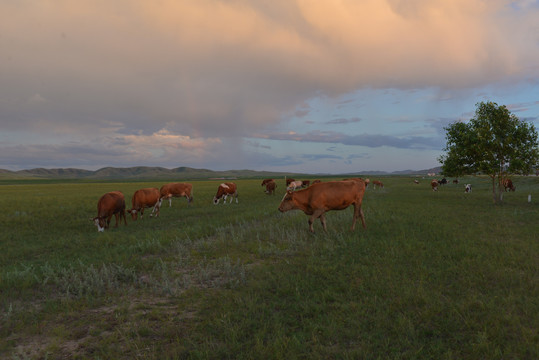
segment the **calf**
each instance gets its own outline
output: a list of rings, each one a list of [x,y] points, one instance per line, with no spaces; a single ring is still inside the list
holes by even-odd
[[[171,201],[172,197],[184,197],[187,199],[188,205],[193,201],[192,190],[192,184],[188,183],[170,183],[163,185],[160,189],[160,199],[169,199],[169,207],[171,207]]]
[[[302,181],[296,180],[298,181],[293,181],[289,183],[287,187],[287,191],[290,190],[296,190],[294,189],[302,187]]]
[[[266,187],[265,193],[269,195],[271,194],[275,195],[275,190],[277,186],[276,182],[272,179],[271,180],[271,181],[265,183]]]
[[[470,184],[466,184],[465,187],[465,193],[471,193],[472,191],[472,185]]]
[[[347,208],[351,205],[355,206],[351,230],[354,230],[357,219],[361,218],[363,228],[366,228],[364,215],[361,207],[366,185],[362,179],[350,179],[352,180],[335,181],[313,184],[308,188],[297,191],[288,190],[283,199],[278,209],[282,212],[298,209],[303,211],[306,215],[310,215],[309,221],[309,230],[314,233],[313,224],[314,220],[319,218],[324,230],[327,231],[325,212],[332,210],[342,210]]]
[[[125,199],[123,194],[119,191],[114,191],[104,194],[98,201],[97,208],[98,212],[97,217],[91,219],[97,227],[98,232],[102,232],[109,227],[112,216],[115,215],[116,222],[115,227],[118,227],[119,219],[123,218],[126,226],[127,222],[125,212]]]
[[[435,179],[434,178],[431,182],[431,186],[433,191],[437,191],[438,190],[438,186],[439,184],[437,180]]]
[[[514,192],[516,188],[515,187],[513,184],[511,179],[507,178],[503,181],[504,190],[507,191],[512,191]]]
[[[237,187],[235,183],[227,182],[219,185],[216,196],[213,198],[213,202],[216,206],[218,204],[221,198],[223,198],[223,203],[226,204],[226,199],[228,195],[231,195],[231,199],[230,202],[231,204],[234,198],[235,198],[237,204],[238,202],[238,196]]]
[[[137,190],[133,195],[132,200],[132,208],[127,210],[130,214],[131,212],[132,220],[137,220],[138,211],[140,213],[140,217],[142,220],[145,207],[146,208],[153,207],[152,211],[150,215],[152,217],[155,211],[156,217],[159,216],[159,212],[160,206],[162,201],[160,195],[160,190],[156,188],[145,188]]]

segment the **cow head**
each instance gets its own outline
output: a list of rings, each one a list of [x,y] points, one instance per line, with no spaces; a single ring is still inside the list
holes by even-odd
[[[105,228],[107,228],[106,218],[104,217],[94,217],[96,218],[92,218],[89,220],[93,221],[96,226],[97,226],[98,232],[104,232]]]
[[[290,190],[288,190],[284,196],[278,209],[279,211],[284,212],[294,209],[295,209],[294,195],[294,191]]]
[[[130,212],[133,221],[136,221],[138,216],[138,212],[137,210],[133,208],[134,209],[130,209],[126,210],[129,214]]]

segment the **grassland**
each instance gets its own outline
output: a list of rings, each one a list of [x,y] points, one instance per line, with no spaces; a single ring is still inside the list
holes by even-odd
[[[281,196],[265,196],[259,180],[237,180],[240,203],[215,206],[211,203],[218,181],[193,181],[195,201],[190,207],[184,199],[174,199],[171,207],[164,203],[159,218],[146,218],[99,233],[89,219],[96,215],[96,202],[105,191],[120,190],[126,194],[127,206],[135,189],[162,185],[164,181],[92,183],[54,181],[0,185],[0,358],[13,359],[226,359],[538,359],[539,351],[539,177],[515,177],[516,192],[506,194],[503,206],[492,206],[490,182],[477,177],[463,180],[474,185],[472,194],[464,194],[462,185],[447,185],[435,194],[426,180],[415,186],[410,177],[382,177],[386,188],[367,191],[363,203],[368,228],[349,232],[353,210],[329,213],[327,234],[317,221],[314,235],[308,232],[307,217],[301,212],[278,213],[277,209]],[[283,180],[278,181],[278,194],[284,193]]]

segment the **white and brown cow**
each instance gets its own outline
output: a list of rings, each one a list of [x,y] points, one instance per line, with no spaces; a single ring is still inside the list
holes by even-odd
[[[378,180],[374,180],[372,183],[373,185],[373,189],[376,189],[376,186],[379,186],[380,188],[384,188],[384,186],[382,182]]]
[[[354,230],[357,219],[361,219],[363,228],[366,228],[364,215],[361,207],[366,185],[362,179],[351,179],[349,180],[324,182],[312,185],[308,188],[297,191],[288,190],[283,199],[278,209],[282,212],[298,209],[303,211],[306,215],[310,215],[309,221],[309,230],[314,233],[313,224],[314,220],[319,218],[324,230],[327,231],[325,212],[332,210],[342,210],[352,205],[354,206],[354,212],[351,230]]]
[[[515,187],[513,184],[511,179],[507,178],[503,180],[504,191],[512,191],[514,192],[516,188]]]
[[[132,200],[132,208],[127,210],[131,215],[133,220],[137,220],[137,216],[140,211],[140,218],[143,219],[144,209],[147,208],[153,207],[150,217],[152,217],[155,211],[156,217],[159,216],[159,212],[160,206],[162,201],[160,195],[160,190],[156,188],[145,188],[137,190],[133,195]]]
[[[235,183],[230,182],[226,182],[219,185],[217,192],[214,198],[213,197],[213,202],[216,206],[218,204],[221,198],[223,198],[223,203],[226,204],[226,200],[229,195],[231,196],[230,203],[235,199],[237,204],[238,202],[238,196],[237,187]]]
[[[297,188],[301,188],[303,184],[303,182],[299,180],[297,180],[289,183],[287,187],[287,191],[290,190],[295,190]]]
[[[192,190],[192,184],[188,183],[170,183],[163,185],[160,189],[160,199],[169,199],[169,207],[171,207],[171,201],[172,197],[184,197],[187,199],[188,205],[193,201]]]
[[[435,179],[434,178],[431,182],[431,186],[433,191],[437,191],[438,189],[439,184],[437,180]]]
[[[465,193],[471,193],[472,191],[472,185],[470,184],[466,184],[465,187]]]
[[[115,215],[116,222],[115,227],[118,227],[119,219],[123,218],[126,226],[127,224],[125,209],[125,199],[123,194],[119,191],[114,191],[104,194],[98,201],[97,208],[98,212],[97,217],[90,219],[97,226],[98,232],[102,232],[109,227],[112,216]]]

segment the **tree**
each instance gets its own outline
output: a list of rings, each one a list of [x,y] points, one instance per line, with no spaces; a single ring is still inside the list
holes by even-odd
[[[446,146],[443,150],[448,152],[438,159],[442,164],[442,173],[447,176],[457,176],[480,173],[488,175],[492,180],[493,199],[495,204],[503,200],[502,191],[504,179],[510,174],[529,174],[539,161],[538,134],[533,124],[521,121],[507,109],[505,105],[499,106],[493,102],[481,102],[476,105],[475,117],[467,123],[456,122],[446,127]],[[498,195],[496,193],[496,178],[497,182]]]

